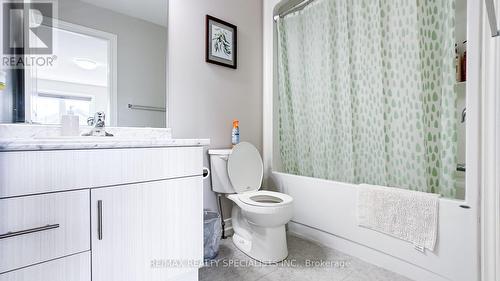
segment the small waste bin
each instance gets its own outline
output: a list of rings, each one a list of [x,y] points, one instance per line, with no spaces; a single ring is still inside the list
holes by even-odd
[[[217,256],[219,249],[219,245],[222,231],[221,228],[221,223],[219,213],[207,210],[204,210],[204,259],[207,260],[213,259]]]

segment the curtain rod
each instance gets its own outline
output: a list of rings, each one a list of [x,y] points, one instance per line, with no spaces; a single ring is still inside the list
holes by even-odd
[[[274,20],[276,21],[280,18],[282,18],[291,13],[302,10],[303,9],[310,4],[316,0],[288,0],[283,3],[278,5],[275,10],[274,15]]]

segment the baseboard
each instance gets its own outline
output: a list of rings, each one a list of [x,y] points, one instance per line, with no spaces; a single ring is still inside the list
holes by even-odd
[[[451,280],[393,256],[343,238],[330,233],[295,222],[290,222],[288,225],[288,232],[305,239],[314,241],[327,247],[335,249],[375,265],[381,267],[399,274],[416,281],[451,281]]]

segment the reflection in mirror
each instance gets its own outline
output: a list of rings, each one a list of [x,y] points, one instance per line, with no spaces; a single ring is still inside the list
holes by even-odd
[[[166,54],[167,32],[167,0],[148,0],[147,5],[141,1],[99,0],[60,0],[54,3],[52,25],[42,21],[42,26],[52,33],[54,64],[6,70],[7,78],[6,92],[0,99],[0,123],[23,122],[42,124],[59,124],[62,115],[70,113],[79,116],[79,124],[85,124],[88,117],[93,116],[96,111],[106,112],[106,124],[116,126],[166,127]],[[139,106],[130,108],[129,104]]]
[[[71,112],[79,117],[80,124],[85,126],[87,118],[99,111],[112,113],[110,104],[116,97],[113,72],[116,68],[112,59],[116,53],[116,35],[61,21],[57,22],[57,27],[52,29],[55,40],[54,53],[57,57],[57,64],[53,67],[45,67],[32,69],[30,78],[34,80],[32,92],[31,120],[36,123],[45,124],[59,124],[61,115]]]
[[[456,117],[459,121],[457,131],[457,168],[455,177],[456,197],[458,199],[465,199],[465,184],[466,160],[465,156],[466,146],[466,83],[467,37],[467,0],[457,0],[456,3],[455,31],[456,43],[456,56],[455,60],[456,72],[456,78],[455,91],[457,96],[456,105]]]

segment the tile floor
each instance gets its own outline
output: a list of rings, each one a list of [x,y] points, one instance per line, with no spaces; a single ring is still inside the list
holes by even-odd
[[[222,240],[218,257],[199,271],[199,281],[231,281],[235,280],[242,281],[302,281],[306,280],[319,281],[327,280],[336,281],[412,281],[395,273],[394,273],[332,249],[320,245],[288,234],[289,256],[286,263],[274,265],[264,265],[250,258],[236,249],[230,238]]]

